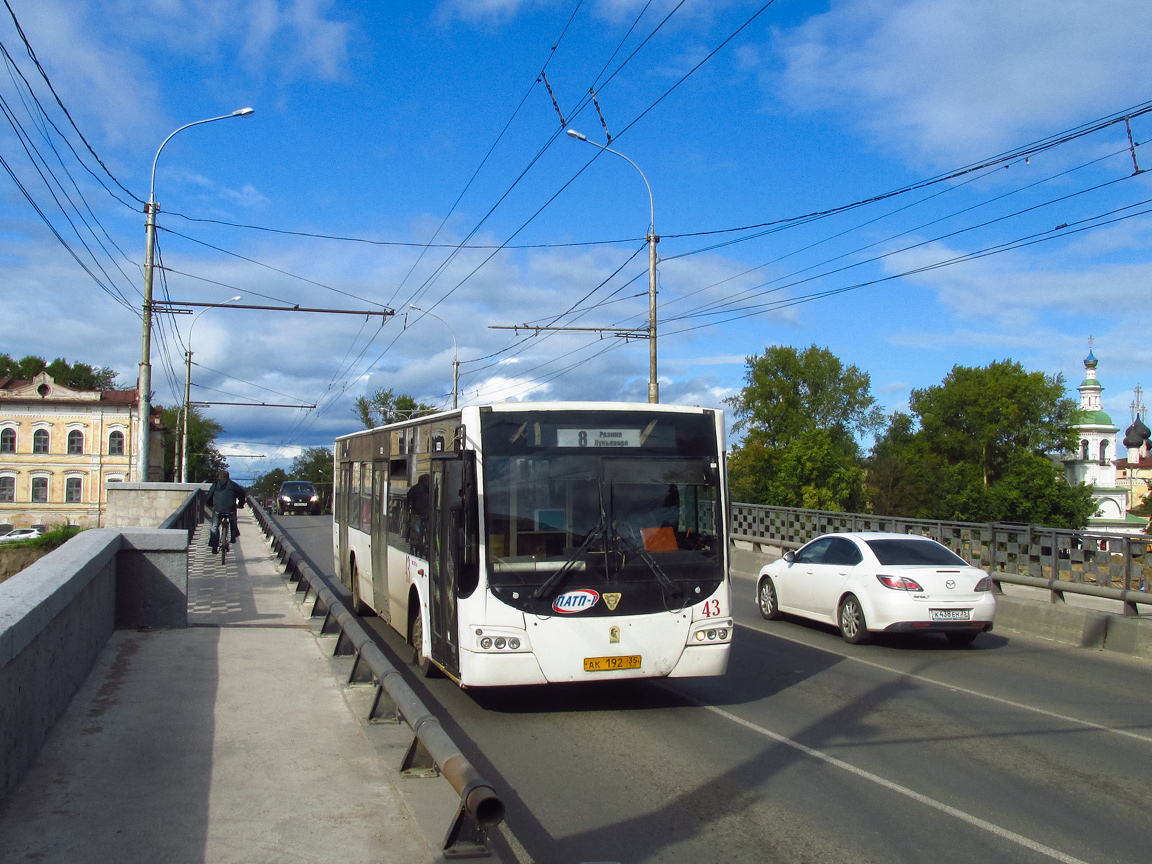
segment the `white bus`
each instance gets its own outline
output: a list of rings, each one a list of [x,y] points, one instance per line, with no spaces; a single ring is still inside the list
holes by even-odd
[[[680,677],[724,674],[732,636],[723,413],[715,410],[665,405],[609,403],[507,403],[461,409],[339,437],[335,443],[334,557],[340,580],[350,589],[357,614],[378,613],[412,644],[414,661],[423,675],[439,668],[461,686],[491,686],[666,676]]]

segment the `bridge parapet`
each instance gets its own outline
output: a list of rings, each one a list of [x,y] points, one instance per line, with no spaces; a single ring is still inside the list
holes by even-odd
[[[820,534],[842,532],[888,532],[918,535],[937,540],[970,563],[987,571],[995,581],[1048,589],[1054,602],[1063,601],[1065,592],[1123,601],[1126,615],[1138,616],[1140,604],[1152,604],[1152,536],[1052,529],[1043,526],[1008,523],[962,523],[735,503],[731,504],[731,539],[749,542],[756,549],[766,546],[787,550],[798,548]]]
[[[84,680],[115,629],[187,627],[188,548],[190,533],[200,517],[202,495],[198,486],[174,484],[115,484],[119,486],[181,486],[177,489],[153,490],[117,489],[130,495],[143,491],[150,500],[137,510],[153,509],[158,498],[176,502],[147,527],[100,528],[84,531],[0,585],[0,742],[0,800],[10,791],[34,759],[49,732]],[[152,527],[165,522],[173,528]]]

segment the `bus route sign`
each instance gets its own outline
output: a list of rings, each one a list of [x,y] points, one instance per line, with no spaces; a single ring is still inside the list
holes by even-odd
[[[641,429],[579,429],[565,428],[557,430],[557,447],[588,448],[635,448],[641,446]]]

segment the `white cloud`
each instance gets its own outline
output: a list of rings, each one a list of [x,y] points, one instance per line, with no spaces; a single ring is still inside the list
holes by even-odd
[[[220,76],[232,61],[252,75],[331,80],[345,74],[350,25],[336,18],[333,0],[107,0],[27,0],[13,4],[23,28],[61,96],[84,127],[98,126],[104,133],[104,144],[119,145],[141,139],[152,143],[161,129],[170,127],[158,85],[175,57],[188,56],[210,64]]]
[[[802,112],[834,109],[846,114],[886,147],[935,163],[955,163],[1068,127],[1070,117],[1086,120],[1129,107],[1147,96],[1141,84],[1152,70],[1145,38],[1152,25],[1152,5],[1142,0],[1045,0],[834,0],[829,11],[795,28],[776,32],[774,42],[784,61],[784,73],[770,82],[780,98]]]

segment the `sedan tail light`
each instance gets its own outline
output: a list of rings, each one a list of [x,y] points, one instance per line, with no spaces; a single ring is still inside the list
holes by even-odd
[[[993,590],[993,582],[989,576],[985,576],[978,581],[973,590],[977,592],[985,592]]]
[[[896,590],[921,592],[924,589],[915,581],[906,577],[894,577],[881,574],[877,574],[877,578],[881,584],[888,588]]]

